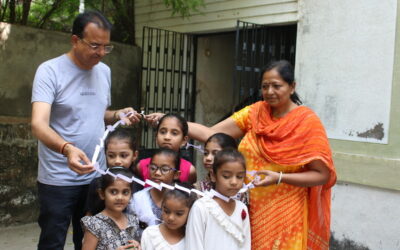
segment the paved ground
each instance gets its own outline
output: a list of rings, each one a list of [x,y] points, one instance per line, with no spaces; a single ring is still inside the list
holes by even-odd
[[[29,250],[36,249],[39,236],[40,230],[36,222],[31,224],[28,224],[20,226],[4,227],[0,227],[0,249],[15,250]],[[66,244],[64,250],[73,250],[72,236],[72,232],[71,228],[68,232]]]

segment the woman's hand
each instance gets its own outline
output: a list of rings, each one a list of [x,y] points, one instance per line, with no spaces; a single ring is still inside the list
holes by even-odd
[[[145,115],[144,118],[148,124],[152,126],[153,127],[157,127],[159,120],[166,114],[162,113],[150,113],[152,114]]]
[[[326,184],[330,178],[330,171],[326,165],[320,160],[314,160],[303,167],[305,168],[303,172],[291,173],[282,173],[281,180],[280,182],[296,186],[305,187],[309,187]],[[264,178],[256,179],[252,182],[256,186],[268,186],[272,184],[277,184],[280,174],[281,173],[268,170],[261,170],[255,173],[259,176],[264,176]]]
[[[116,249],[117,250],[131,249],[136,250],[141,250],[141,248],[140,243],[134,240],[129,240],[127,245],[121,246]]]
[[[256,172],[256,176],[260,176],[260,178],[255,178],[253,182],[254,186],[268,186],[273,184],[277,184],[279,177],[280,173],[268,170],[261,170]]]

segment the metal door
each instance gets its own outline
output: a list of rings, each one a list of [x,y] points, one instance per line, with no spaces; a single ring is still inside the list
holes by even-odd
[[[235,55],[234,84],[234,111],[238,110],[245,106],[255,102],[261,99],[259,78],[260,80],[260,69],[270,61],[275,60],[285,59],[289,61],[294,65],[295,59],[296,40],[297,24],[281,26],[269,26],[245,22],[241,21],[237,21]]]
[[[142,51],[143,49],[142,64],[141,105],[146,114],[155,112],[170,113],[178,113],[190,121],[194,121],[195,89],[195,71],[196,41],[194,36],[171,31],[148,27],[143,27],[143,34]],[[155,148],[155,143],[154,132],[152,128],[144,126],[142,131],[141,140],[141,146],[148,148]]]

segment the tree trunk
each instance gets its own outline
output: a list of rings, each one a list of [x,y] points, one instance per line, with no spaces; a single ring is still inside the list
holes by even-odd
[[[14,5],[16,5],[16,1],[14,0],[10,0],[10,4],[9,9],[10,9],[9,22],[11,23],[15,23],[16,15],[15,10],[16,6]]]
[[[134,15],[134,0],[112,0],[112,2],[114,6],[117,13],[116,16],[117,19],[116,22],[123,26],[123,30],[127,30],[127,36],[128,34],[127,41],[124,42],[128,42],[134,45],[136,45],[135,36]]]
[[[6,0],[6,1],[3,8],[2,7],[2,11],[0,11],[1,15],[0,14],[1,18],[0,16],[0,21],[6,21],[4,20],[7,8],[8,8],[9,0]]]
[[[32,0],[23,0],[23,5],[22,16],[21,23],[22,25],[26,25],[28,20],[29,13]]]

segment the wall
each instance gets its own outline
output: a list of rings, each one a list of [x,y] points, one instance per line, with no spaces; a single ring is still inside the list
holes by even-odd
[[[70,35],[65,33],[41,30],[17,25],[7,26],[10,32],[4,32],[5,23],[0,23],[0,132],[0,192],[2,199],[0,206],[0,225],[5,225],[19,223],[25,223],[36,220],[37,216],[36,189],[37,159],[37,142],[30,132],[30,118],[31,106],[30,102],[32,82],[36,69],[41,62],[60,55],[68,51],[70,47]],[[105,58],[104,62],[110,66],[112,71],[112,99],[113,107],[118,108],[128,106],[138,108],[139,80],[141,69],[141,48],[116,43],[113,52]]]
[[[334,233],[333,235],[336,240],[343,241],[347,240],[358,243],[355,245],[363,246],[375,250],[379,250],[400,249],[399,224],[400,226],[400,192],[351,184],[340,182],[333,188],[332,203],[332,222],[331,229]],[[354,249],[362,249],[360,248],[351,248]]]
[[[390,0],[379,2],[372,0],[357,0],[353,1],[339,0],[334,3],[325,1],[310,0],[300,2],[297,57],[297,79],[300,83],[299,89],[306,101],[321,117],[327,130],[329,138],[373,143],[387,144],[389,136],[390,102],[393,72],[394,49],[397,0]],[[304,58],[314,58],[305,62]]]
[[[234,43],[235,33],[227,33],[227,34],[203,36],[198,38],[197,62],[196,83],[196,104],[195,121],[202,124],[209,126],[216,124],[220,119],[231,112],[233,104],[233,89],[232,89],[234,62]],[[198,154],[196,166],[202,166],[202,155]],[[200,176],[203,175],[203,168],[198,168],[200,172]]]
[[[300,95],[304,97],[306,105],[310,106],[317,112],[328,131],[333,152],[334,160],[340,182],[334,187],[332,202],[332,228],[334,239],[360,247],[355,249],[400,249],[398,233],[399,219],[398,207],[400,203],[400,112],[397,108],[400,104],[400,90],[399,49],[400,20],[398,15],[399,3],[394,0],[377,2],[372,0],[336,1],[301,0],[299,4],[299,14],[296,61],[296,76]],[[374,127],[374,121],[381,121],[382,127]]]
[[[300,2],[297,43],[296,66],[296,76],[299,92],[304,97],[306,105],[311,106],[321,118],[327,130],[332,146],[340,180],[379,187],[400,190],[400,144],[399,123],[400,115],[396,108],[398,104],[399,83],[396,78],[394,61],[396,16],[397,1],[391,0],[382,4],[372,0],[366,1],[359,0],[350,2],[345,0],[337,1],[334,5],[326,1],[309,0]],[[383,123],[381,131],[384,134],[380,143],[368,143],[360,135],[355,128],[366,127],[373,127],[376,121]],[[353,135],[345,136],[348,131],[354,131]],[[337,138],[341,132],[343,136],[341,141]],[[370,130],[371,136],[378,131]],[[371,19],[374,23],[370,23],[367,19]],[[370,41],[376,41],[373,46]],[[385,42],[376,42],[380,39]],[[382,23],[386,25],[377,25]]]
[[[236,26],[236,21],[239,20],[256,23],[266,23],[271,24],[293,22],[297,21],[297,0],[248,0],[244,1],[240,0],[204,0],[205,4],[205,8],[200,8],[201,13],[197,13],[185,19],[179,16],[171,17],[171,10],[167,9],[161,0],[139,0],[135,2],[135,18],[138,43],[142,36],[142,27],[147,26],[154,27],[186,33],[205,33],[227,31],[233,30]]]

